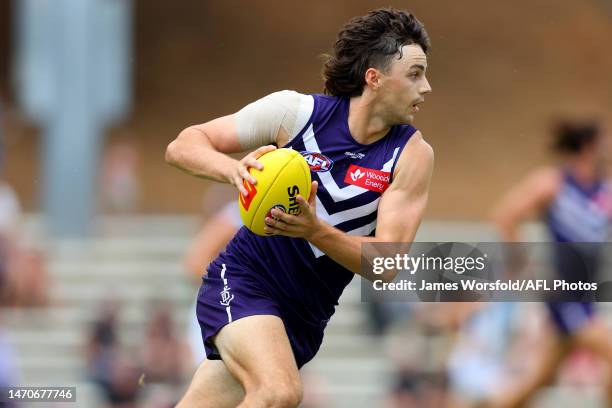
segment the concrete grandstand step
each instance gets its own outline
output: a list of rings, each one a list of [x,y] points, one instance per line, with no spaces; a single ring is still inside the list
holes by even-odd
[[[324,378],[327,384],[337,387],[341,386],[346,387],[354,387],[369,386],[375,389],[384,389],[392,380],[392,375],[387,372],[380,372],[375,370],[351,371],[346,370],[338,371],[325,371],[319,368],[316,368],[318,374],[320,378]],[[353,356],[352,359],[358,359],[361,357]]]
[[[70,353],[74,353],[76,349],[84,347],[89,332],[83,327],[70,326],[65,328],[52,330],[20,329],[22,330],[9,329],[6,333],[7,337],[17,350],[21,350],[25,352],[32,351],[32,354],[46,354],[48,348],[56,348],[68,350]],[[132,325],[125,325],[119,327],[119,339],[122,343],[127,345],[136,344],[142,339],[142,327],[135,327]]]
[[[141,281],[145,279],[156,281],[183,280],[187,280],[187,275],[180,264],[177,260],[165,258],[157,260],[155,259],[137,259],[118,260],[114,258],[110,259],[101,260],[94,262],[86,259],[76,260],[55,261],[50,264],[49,270],[53,277],[57,279],[61,279],[66,282],[73,282],[97,280],[100,281]]]
[[[145,256],[149,259],[181,259],[191,243],[189,237],[173,238],[161,236],[145,236],[141,237],[132,237],[92,238],[85,240],[71,240],[67,239],[57,240],[48,245],[49,252],[53,254],[54,259],[63,260],[84,260],[95,261],[107,259],[123,260],[136,259]]]
[[[385,349],[383,344],[375,337],[363,334],[326,333],[317,357],[334,357],[345,358],[353,356],[364,356],[380,358],[384,358]]]
[[[98,305],[82,305],[78,307],[74,306],[53,306],[43,309],[17,309],[4,311],[2,319],[3,326],[13,330],[21,328],[27,328],[35,330],[44,330],[78,326],[87,327],[99,314]],[[139,325],[145,324],[149,319],[153,310],[150,305],[146,309],[139,304],[127,304],[122,307],[119,322],[122,326]],[[176,325],[181,327],[186,324],[186,320],[190,318],[191,308],[187,308],[183,305],[179,303],[174,302],[169,304],[174,312],[174,320]]]
[[[139,303],[146,304],[151,301],[163,300],[176,301],[187,303],[191,302],[194,297],[194,290],[191,285],[183,284],[168,284],[164,285],[160,283],[153,285],[147,283],[137,284],[125,284],[122,282],[117,282],[113,284],[96,286],[89,283],[66,283],[61,281],[57,281],[52,289],[53,298],[64,305],[77,304],[97,304],[102,301],[109,298],[109,294],[112,294],[114,298],[120,299],[122,304],[130,304]]]
[[[323,359],[315,359],[309,363],[309,369],[314,370],[323,375],[336,376],[351,376],[358,373],[361,374],[369,372],[374,372],[379,374],[391,372],[390,362],[377,356],[359,355],[359,358],[327,357]]]
[[[385,403],[390,393],[386,387],[377,384],[357,383],[353,385],[338,385],[331,383],[323,376],[317,375],[317,380],[320,384],[318,392],[323,398],[323,406],[326,408],[377,408],[386,406]]]
[[[85,362],[81,353],[73,353],[57,356],[58,355],[34,356],[22,355],[18,356],[16,363],[18,368],[23,372],[34,371],[39,370],[43,371],[47,370],[59,376],[62,373],[85,373]]]
[[[72,352],[76,348],[81,346],[85,343],[82,331],[72,326],[68,328],[51,330],[27,329],[13,329],[9,328],[5,333],[13,347],[19,349],[20,347],[27,348],[29,347],[42,349],[44,347],[70,347]]]

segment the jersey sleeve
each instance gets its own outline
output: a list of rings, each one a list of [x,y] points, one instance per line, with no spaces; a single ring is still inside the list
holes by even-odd
[[[270,94],[246,106],[236,113],[236,125],[239,142],[243,150],[250,150],[262,146],[276,143],[279,130],[283,128],[288,135],[290,141],[301,131],[311,117],[314,107],[314,100],[312,96],[298,93],[294,91],[285,90]]]

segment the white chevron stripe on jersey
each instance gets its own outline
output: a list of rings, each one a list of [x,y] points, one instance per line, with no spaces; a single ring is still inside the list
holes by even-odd
[[[324,206],[317,197],[316,200],[316,207],[317,217],[322,219],[331,225],[335,226],[345,221],[362,217],[371,214],[377,209],[380,197],[367,204],[335,213],[331,215],[327,212]]]
[[[370,234],[376,228],[376,224],[377,220],[375,220],[370,223],[366,225],[353,230],[347,232],[348,235],[357,236],[366,236]],[[325,255],[322,251],[309,242],[308,243],[312,250],[315,257],[318,258]]]
[[[365,188],[354,185],[350,185],[340,188],[335,181],[330,172],[319,172],[317,174],[326,190],[327,190],[334,202],[343,201],[369,191]],[[302,137],[304,145],[307,151],[321,153],[314,134],[313,126],[312,123]],[[399,146],[394,151],[393,156],[389,161],[385,163],[381,170],[383,171],[390,172],[396,157],[399,151]]]

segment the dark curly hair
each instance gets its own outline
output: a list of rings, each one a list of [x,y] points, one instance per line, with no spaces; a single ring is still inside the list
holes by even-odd
[[[389,67],[392,57],[401,51],[402,46],[410,44],[419,44],[426,54],[430,46],[429,38],[422,23],[411,14],[407,12],[390,8],[373,10],[366,15],[353,18],[342,29],[339,33],[333,48],[333,55],[325,55],[326,60],[323,71],[323,76],[325,83],[325,93],[336,96],[356,96],[361,95],[365,84],[365,72],[371,67],[384,70]]]
[[[581,152],[585,147],[589,146],[596,141],[601,132],[600,124],[595,120],[576,121],[574,120],[558,120],[553,126],[553,130],[554,140],[553,147],[557,152],[571,154],[575,154]]]

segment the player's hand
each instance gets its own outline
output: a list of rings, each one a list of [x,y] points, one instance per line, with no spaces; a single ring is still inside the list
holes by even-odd
[[[299,194],[296,199],[300,209],[300,214],[296,215],[288,214],[279,209],[273,209],[271,213],[273,218],[267,217],[265,220],[266,224],[264,231],[269,234],[280,235],[291,237],[308,239],[314,235],[322,225],[316,215],[316,206],[315,201],[318,185],[317,181],[313,181],[308,201]]]
[[[256,179],[249,173],[248,169],[252,167],[262,171],[263,165],[257,159],[263,155],[276,149],[276,146],[272,145],[266,145],[259,148],[250,153],[240,160],[236,162],[236,166],[231,170],[229,178],[230,183],[236,187],[242,195],[246,197],[248,196],[248,192],[244,186],[244,181],[246,181],[253,185],[256,185]]]

